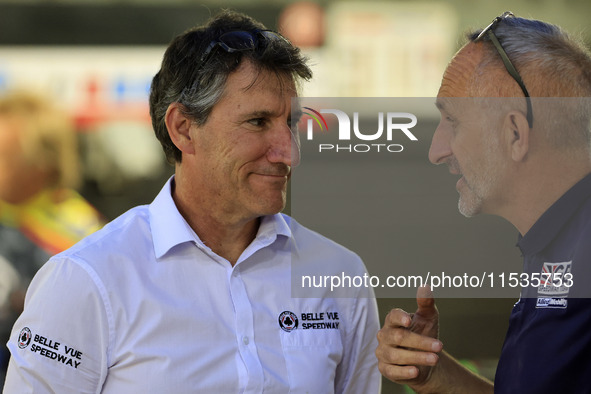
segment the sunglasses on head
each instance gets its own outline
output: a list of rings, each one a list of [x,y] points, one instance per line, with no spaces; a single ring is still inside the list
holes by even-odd
[[[241,30],[230,31],[223,34],[219,37],[211,41],[201,57],[199,65],[193,74],[196,75],[211,57],[215,49],[219,47],[228,53],[255,50],[271,41],[280,40],[289,43],[287,39],[278,33],[271,30],[256,29],[251,31]],[[186,87],[181,94],[182,98],[194,89],[195,85]]]
[[[513,12],[505,12],[500,16],[496,17],[490,24],[481,31],[474,41],[475,42],[480,41],[485,35],[489,38],[495,47],[501,58],[508,72],[516,82],[517,82],[524,94],[527,102],[527,119],[529,127],[533,128],[533,111],[530,96],[520,75],[508,56],[500,42],[494,33],[494,30],[501,21],[514,16]]]
[[[262,43],[266,43],[268,41],[281,40],[287,42],[287,39],[278,33],[271,30],[266,30],[256,29],[251,31],[237,30],[224,33],[219,38],[212,40],[204,52],[200,60],[200,67],[207,63],[213,52],[218,47],[229,53],[252,50],[256,50]]]

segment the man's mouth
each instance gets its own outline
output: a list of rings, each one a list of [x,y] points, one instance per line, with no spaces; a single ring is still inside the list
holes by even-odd
[[[256,175],[274,178],[289,178],[290,173],[289,172],[285,173],[269,172],[255,172]]]
[[[457,182],[456,184],[456,188],[458,191],[460,186],[466,183],[466,180],[462,172],[458,162],[455,158],[455,157],[450,158],[446,163],[448,167],[450,174],[455,175],[459,175],[460,177]]]
[[[263,169],[256,171],[254,171],[254,174],[262,176],[265,176],[275,178],[285,178],[289,179],[291,173],[290,168],[291,167],[285,166],[280,166],[282,167]]]
[[[258,179],[264,182],[277,185],[280,184],[285,185],[290,178],[291,173],[288,169],[287,171],[258,171],[253,173]]]
[[[458,180],[456,184],[456,190],[458,190],[459,192],[460,187],[466,183],[464,176],[461,176]]]

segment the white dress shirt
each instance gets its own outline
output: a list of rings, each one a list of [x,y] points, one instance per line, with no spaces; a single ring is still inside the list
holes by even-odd
[[[136,207],[68,250],[50,259],[34,278],[27,294],[25,309],[15,325],[8,345],[12,355],[5,387],[5,393],[298,393],[374,393],[379,391],[380,378],[374,353],[379,324],[375,299],[370,297],[342,298],[291,298],[291,264],[328,265],[350,274],[363,274],[365,267],[357,255],[299,224],[288,216],[279,214],[262,218],[256,238],[244,251],[234,267],[204,244],[179,213],[171,196],[170,179],[151,205]]]

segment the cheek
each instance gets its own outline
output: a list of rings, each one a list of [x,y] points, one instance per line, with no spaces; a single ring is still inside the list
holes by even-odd
[[[478,137],[475,130],[472,128],[461,128],[456,131],[450,140],[450,145],[459,161],[464,161],[479,157],[482,152],[482,141]]]
[[[240,167],[247,167],[249,168],[253,166],[257,167],[266,164],[266,157],[268,149],[266,145],[258,138],[252,138],[248,139],[244,138],[237,141],[228,154],[228,157]]]

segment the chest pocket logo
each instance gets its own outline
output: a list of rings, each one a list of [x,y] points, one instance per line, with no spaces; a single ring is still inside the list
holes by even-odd
[[[279,325],[282,330],[286,332],[290,332],[298,328],[298,319],[296,315],[292,312],[290,311],[285,311],[280,314],[278,319]]]

